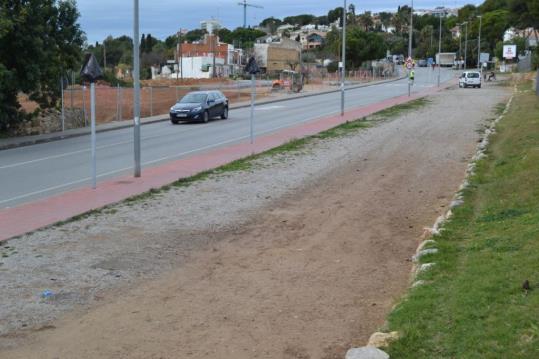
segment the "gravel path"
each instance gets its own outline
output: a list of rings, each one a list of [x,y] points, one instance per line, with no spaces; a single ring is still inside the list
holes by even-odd
[[[380,324],[393,302],[406,288],[411,256],[424,226],[429,226],[448,202],[464,176],[465,167],[474,150],[483,122],[492,117],[492,107],[507,98],[507,90],[496,85],[477,90],[451,89],[431,97],[431,105],[347,137],[318,141],[299,153],[279,155],[258,160],[251,170],[217,175],[184,188],[176,188],[144,201],[114,206],[97,215],[15,239],[0,247],[0,356],[9,358],[54,357],[61,346],[63,357],[194,357],[243,357],[337,358],[348,345],[361,341]],[[220,329],[225,324],[215,322],[215,316],[233,317],[241,307],[266,330],[251,327],[250,318],[236,318],[234,325],[254,336],[251,340]],[[148,313],[141,321],[125,317],[127,310]],[[103,338],[121,333],[124,328],[139,328],[138,333],[122,334],[109,342]],[[284,277],[264,277],[266,273],[286,268]],[[155,326],[155,317],[164,320],[170,315],[167,327]],[[149,332],[159,334],[159,341],[143,340]],[[239,302],[237,292],[249,293],[250,300]],[[304,315],[304,321],[300,326],[289,323]],[[296,255],[306,248],[313,249],[306,257]],[[178,291],[191,294],[191,298],[177,298]],[[186,336],[174,342],[176,329]],[[40,298],[45,289],[53,292],[48,298]],[[164,304],[163,297],[175,303],[172,308]],[[228,348],[217,348],[225,337]],[[102,323],[113,315],[115,324]],[[319,286],[332,290],[319,294]],[[354,315],[365,320],[349,322]],[[265,297],[273,299],[259,308]],[[356,243],[348,243],[354,237],[362,238]],[[72,315],[59,321],[66,312]],[[364,290],[354,293],[354,287]],[[191,316],[202,311],[205,315]]]

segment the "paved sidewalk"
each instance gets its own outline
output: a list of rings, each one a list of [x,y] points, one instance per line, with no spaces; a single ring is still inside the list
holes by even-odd
[[[131,176],[120,177],[98,183],[98,187],[94,190],[89,187],[75,190],[12,208],[0,209],[0,241],[19,236],[104,206],[116,203],[130,197],[171,183],[181,178],[185,178],[247,156],[263,152],[292,140],[312,135],[331,128],[348,121],[364,117],[389,107],[408,102],[455,85],[455,81],[451,80],[440,87],[427,90],[414,94],[410,97],[404,95],[348,111],[344,116],[330,116],[317,119],[270,134],[257,137],[255,143],[251,145],[248,141],[222,148],[212,150],[190,156],[155,167],[144,169],[141,178],[135,178]]]
[[[47,134],[0,139],[0,150],[1,150],[60,140],[75,137],[87,135],[90,133],[90,127],[82,127],[84,128],[71,129],[61,132],[56,132]],[[325,94],[339,92],[340,88],[322,91],[312,92],[304,92],[297,94],[283,94],[276,97],[264,99],[256,102],[256,105],[262,105],[272,103],[287,101],[300,98],[323,95]],[[96,132],[105,132],[119,129],[128,128],[133,126],[133,119],[128,120],[116,121],[97,125]],[[160,122],[169,121],[168,114],[155,115],[157,116],[146,117],[141,119],[141,124],[144,125]],[[376,85],[387,82],[397,81],[403,78],[393,78],[388,80],[384,80],[355,85],[348,86],[347,90]],[[245,108],[251,106],[249,101],[230,105],[231,109]]]

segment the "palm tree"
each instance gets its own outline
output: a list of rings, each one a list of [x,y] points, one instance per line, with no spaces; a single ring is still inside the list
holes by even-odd
[[[388,31],[387,30],[391,25],[393,16],[394,15],[388,12],[380,12],[379,15],[380,21],[383,27],[384,27],[384,31]]]
[[[360,15],[359,18],[359,22],[363,28],[365,32],[369,32],[373,27],[374,24],[371,13],[370,11],[366,11],[365,13]]]

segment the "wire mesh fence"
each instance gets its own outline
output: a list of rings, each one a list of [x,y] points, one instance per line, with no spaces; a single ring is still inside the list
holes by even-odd
[[[190,91],[207,90],[221,90],[233,105],[250,101],[251,91],[251,82],[247,80],[221,82],[196,86],[147,86],[141,88],[141,117],[163,116],[169,112],[170,107]],[[108,123],[114,121],[133,119],[133,88],[127,87],[113,87],[101,85],[96,85],[96,123]],[[64,89],[64,110],[80,114],[83,118],[78,119],[77,123],[89,126],[90,95],[89,86],[73,85]],[[311,93],[334,89],[339,84],[341,75],[337,73],[309,75],[306,79],[302,92]],[[395,77],[395,71],[386,71],[377,68],[369,70],[348,71],[346,79],[348,83],[362,83]],[[257,101],[262,101],[266,99],[286,97],[292,95],[292,91],[286,89],[276,90],[273,86],[272,80],[266,80],[261,78],[256,80]]]

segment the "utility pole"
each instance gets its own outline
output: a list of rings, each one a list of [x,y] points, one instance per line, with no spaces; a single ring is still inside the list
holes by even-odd
[[[179,64],[180,60],[179,57],[179,53],[181,45],[181,29],[179,30],[177,34],[178,40],[177,40],[176,59],[177,68],[176,69],[176,80],[178,80],[180,70],[180,66]]]
[[[409,36],[408,53],[408,57],[412,58],[412,47],[413,21],[413,0],[411,2],[410,19]]]
[[[478,16],[480,21],[479,27],[478,42],[478,63],[477,61],[478,70],[482,71],[481,63],[480,60],[481,42],[481,34],[482,20],[482,16]]]
[[[216,37],[213,30],[213,26],[210,26],[210,33],[209,38],[211,43],[212,61],[212,78],[216,78]]]
[[[438,53],[439,57],[438,58],[440,61],[441,55],[441,48],[442,30],[442,16],[440,13],[439,30],[439,46]],[[437,82],[438,88],[440,85],[441,68],[441,64],[439,63],[438,63],[438,75]]]
[[[180,29],[177,34],[178,38],[177,50],[176,54],[177,64],[177,74],[176,78],[178,81],[178,72],[181,79],[183,83],[183,59],[182,38],[182,34],[184,30]]]
[[[103,43],[103,56],[104,66],[105,72],[107,67],[106,54],[106,40],[104,40]]]
[[[345,87],[346,65],[346,26],[347,6],[347,2],[348,1],[344,0],[343,14],[343,18],[342,41],[342,62],[341,97],[341,116],[344,116],[345,108]]]
[[[468,21],[464,23],[466,25],[465,38],[464,58],[464,68],[466,71],[467,65],[467,47],[468,29]]]
[[[431,32],[430,30],[430,41],[429,52],[432,51],[433,43],[433,27],[431,24],[430,28]]]
[[[139,0],[134,0],[134,17],[133,40],[133,73],[134,89],[134,121],[134,177],[141,177],[141,169],[140,128],[140,52],[139,43],[140,39],[139,34]]]

